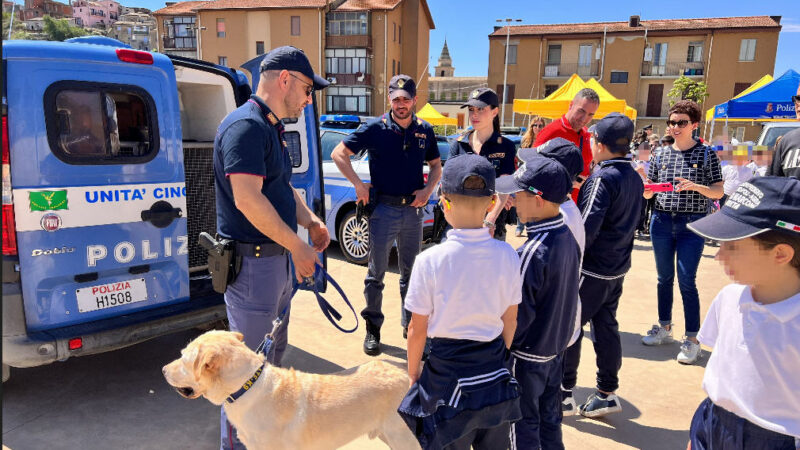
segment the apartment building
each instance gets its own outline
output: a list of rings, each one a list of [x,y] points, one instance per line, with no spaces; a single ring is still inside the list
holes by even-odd
[[[121,6],[118,2],[111,0],[98,0],[94,1],[82,0],[76,0],[72,2],[72,14],[79,26],[106,29],[110,28],[111,25],[118,20],[121,12]]]
[[[197,15],[195,9],[207,3],[207,1],[186,1],[184,2],[167,2],[165,7],[155,11],[152,14],[156,21],[158,47],[161,52],[172,55],[199,59],[197,28]]]
[[[129,45],[135,49],[150,51],[158,51],[157,29],[155,20],[152,15],[144,13],[134,12],[129,12],[126,14],[122,14],[109,30],[108,35]]]
[[[316,72],[322,74],[333,83],[318,96],[320,113],[342,113],[364,115],[376,115],[388,110],[387,90],[389,79],[395,74],[406,73],[418,79],[418,96],[423,107],[428,95],[428,57],[429,33],[434,25],[426,0],[218,0],[207,2],[184,2],[171,4],[153,13],[157,20],[162,49],[166,53],[188,56],[236,68],[243,63],[276,47],[290,44],[304,50]]]
[[[557,89],[575,72],[585,79],[594,77],[612,94],[636,108],[638,113],[637,127],[653,124],[655,132],[660,135],[664,132],[669,102],[667,95],[676,80],[682,75],[707,83],[709,96],[703,104],[704,110],[729,99],[766,74],[774,71],[781,16],[764,16],[663,20],[642,20],[636,15],[625,22],[611,22],[497,27],[489,36],[490,46],[488,84],[502,96],[505,49],[507,38],[509,42],[506,121],[509,125],[514,118],[511,105],[513,98],[543,98]],[[745,126],[731,131],[739,140],[756,138],[757,127]]]
[[[24,6],[20,11],[19,19],[26,21],[37,18],[41,18],[47,15],[53,18],[59,19],[72,17],[73,11],[69,5],[51,0],[25,0]]]

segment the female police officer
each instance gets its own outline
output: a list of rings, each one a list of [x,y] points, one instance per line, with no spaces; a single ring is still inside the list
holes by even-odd
[[[497,94],[489,88],[478,88],[471,93],[468,100],[461,107],[468,107],[470,123],[474,129],[465,132],[450,144],[449,159],[461,154],[474,153],[484,157],[494,166],[497,177],[514,174],[515,168],[516,147],[510,140],[500,135],[500,127],[498,115],[499,110],[498,106],[499,102]],[[505,207],[508,199],[508,195],[500,195],[499,200],[487,215],[484,224],[493,231],[493,235],[496,239],[505,240],[507,211]]]
[[[369,241],[368,272],[365,283],[366,308],[360,312],[366,323],[367,332],[363,351],[370,356],[380,354],[380,331],[384,318],[381,308],[382,302],[383,281],[393,243],[397,242],[402,315],[401,325],[407,329],[411,314],[402,307],[415,257],[420,251],[422,236],[422,207],[426,205],[441,175],[441,163],[433,127],[413,114],[416,104],[416,87],[413,79],[403,74],[392,77],[388,88],[391,111],[372,121],[350,135],[333,150],[332,158],[343,175],[354,185],[359,202],[370,203],[370,187],[374,189],[372,201],[376,204],[369,220]],[[350,155],[368,150],[371,183],[363,183],[351,166]],[[426,160],[430,169],[426,183],[423,177],[423,164]]]

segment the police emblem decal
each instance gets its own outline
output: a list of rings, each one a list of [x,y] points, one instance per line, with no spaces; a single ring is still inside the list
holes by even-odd
[[[405,81],[406,80],[401,79],[397,81],[397,83],[398,87],[402,89],[404,87]]]
[[[472,98],[477,98],[480,92],[478,90],[474,90],[472,93]]]

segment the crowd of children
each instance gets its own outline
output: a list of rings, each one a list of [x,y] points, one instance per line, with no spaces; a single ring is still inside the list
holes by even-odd
[[[519,167],[513,175],[496,179],[492,165],[483,157],[469,153],[449,160],[444,168],[440,196],[446,220],[452,227],[445,242],[421,252],[414,264],[405,306],[413,314],[408,332],[408,371],[411,388],[398,410],[425,449],[553,449],[564,448],[560,426],[564,415],[600,416],[622,410],[617,395],[622,354],[616,313],[626,272],[630,269],[634,235],[641,222],[644,184],[628,154],[634,130],[632,121],[619,114],[608,114],[590,130],[594,171],[580,187],[577,205],[568,196],[583,167],[580,149],[565,139],[554,139],[535,149],[521,149],[518,155]],[[721,211],[687,225],[695,234],[721,242],[718,258],[735,284],[725,287],[714,300],[697,338],[713,349],[702,384],[709,398],[700,405],[691,423],[690,449],[800,449],[800,249],[800,181],[791,178],[761,177],[743,179],[739,173],[737,186],[729,191]],[[497,194],[511,195],[520,220],[526,224],[527,241],[515,251],[508,243],[492,239],[483,227],[483,218],[497,200]],[[591,321],[598,367],[596,392],[578,406],[570,391],[575,386],[583,325]],[[494,277],[483,276],[490,267]]]

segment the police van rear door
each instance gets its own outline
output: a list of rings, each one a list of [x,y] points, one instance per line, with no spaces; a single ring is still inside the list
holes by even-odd
[[[11,48],[6,47],[9,117],[15,118],[12,127],[11,159],[20,266],[26,320],[29,333],[99,321],[189,300],[188,250],[186,193],[174,67],[165,55],[104,46],[72,43],[21,42]]]
[[[326,216],[325,212],[321,147],[319,135],[319,126],[316,99],[314,103],[307,105],[299,119],[284,119],[285,128],[284,137],[292,162],[292,185],[300,194],[314,213],[324,221]],[[241,65],[241,67],[250,72],[253,79],[251,83],[252,91],[257,92],[259,72],[258,68],[263,56],[259,56]],[[315,281],[318,289],[324,292],[326,285],[325,278],[318,273]],[[307,242],[311,243],[307,232],[303,227],[298,227],[298,234]],[[327,263],[325,251],[319,255],[324,267]]]

